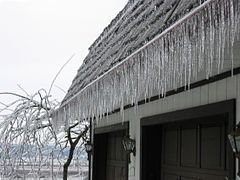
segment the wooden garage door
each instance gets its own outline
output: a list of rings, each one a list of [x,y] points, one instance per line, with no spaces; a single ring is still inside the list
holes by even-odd
[[[226,136],[227,128],[226,124],[224,120],[218,120],[223,117],[216,116],[214,117],[210,117],[206,119],[188,123],[178,124],[170,124],[162,126],[162,148],[161,179],[164,180],[227,180],[229,173],[228,171],[229,167],[226,145],[227,141]]]
[[[122,142],[123,136],[124,138],[125,132],[123,131],[117,131],[119,132],[109,133],[108,136],[107,155],[106,168],[106,174],[107,180],[126,180],[127,178],[126,174],[127,170],[127,162],[126,153],[123,148]]]

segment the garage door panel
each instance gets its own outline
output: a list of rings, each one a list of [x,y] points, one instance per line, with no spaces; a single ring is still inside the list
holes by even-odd
[[[184,129],[182,130],[181,151],[181,165],[184,167],[197,167],[198,165],[198,136],[197,132],[198,132],[196,128],[192,129]]]
[[[175,165],[179,164],[179,150],[178,146],[179,142],[179,137],[178,133],[179,133],[177,128],[166,128],[164,132],[164,138],[163,142],[164,146],[163,145],[164,151],[163,149],[164,164],[173,165]]]
[[[108,180],[114,179],[115,173],[115,168],[112,166],[108,166],[108,170],[107,177]]]
[[[226,129],[226,125],[223,121],[219,122],[213,120],[218,118],[210,117],[211,122],[207,123],[207,117],[202,124],[201,121],[196,121],[195,124],[186,122],[170,125],[172,124],[167,124],[162,127],[162,135],[163,149],[162,156],[163,160],[161,166],[163,180],[175,179],[186,180],[220,180],[224,179],[228,174],[227,166],[226,159],[227,161],[226,139],[227,133]],[[174,174],[170,173],[174,171]]]
[[[180,177],[177,175],[169,173],[163,173],[162,179],[165,180],[180,180]]]
[[[124,132],[122,131],[118,131],[120,132],[109,133],[108,136],[108,145],[107,143],[108,155],[106,161],[106,172],[107,180],[123,180],[127,179],[126,173],[127,174],[126,170],[127,162],[127,158],[123,156],[126,156],[126,154],[123,148],[122,141],[122,140],[124,136]]]
[[[115,140],[114,136],[110,136],[109,134],[108,139],[108,146],[107,153],[108,151],[107,155],[108,157],[106,158],[111,159],[115,159],[116,157],[116,151],[115,144]]]
[[[161,167],[162,173],[165,174],[172,174],[174,171],[174,175],[181,177],[180,179],[184,178],[197,179],[197,180],[201,179],[206,180],[204,179],[211,180],[218,179],[224,177],[225,177],[229,175],[227,169],[226,171],[220,170],[213,170],[197,168],[193,168],[187,167],[189,168],[184,167],[180,167],[168,166],[165,165],[164,167]]]
[[[181,179],[182,180],[198,180],[198,178],[192,177],[186,177],[182,176]]]
[[[223,128],[220,126],[217,126],[213,127],[202,127],[201,130],[201,166],[202,168],[213,169],[223,169],[224,167],[224,161],[223,134]]]
[[[201,180],[226,180],[226,178],[224,178],[228,176],[219,176],[214,175],[216,176],[212,175],[201,175],[203,176],[198,179]]]
[[[122,139],[124,138],[117,136],[115,141],[115,145],[116,147],[115,148],[117,149],[116,154],[116,160],[121,161],[122,161],[124,156],[126,156],[126,152],[125,154],[122,143]]]
[[[125,169],[120,167],[116,167],[115,170],[115,180],[124,180],[125,179],[124,175]]]

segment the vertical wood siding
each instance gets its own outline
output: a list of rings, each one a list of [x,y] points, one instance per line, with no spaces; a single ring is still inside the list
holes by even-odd
[[[240,75],[236,75],[231,77],[193,89],[184,91],[184,92],[177,94],[161,99],[148,103],[141,105],[137,108],[137,113],[135,113],[135,108],[131,108],[124,111],[124,121],[130,121],[130,136],[136,139],[136,144],[137,148],[136,157],[131,156],[132,162],[129,166],[129,180],[139,180],[140,178],[139,174],[140,174],[140,120],[141,118],[154,115],[190,108],[222,101],[232,99],[236,99],[236,119],[238,123],[240,120]],[[115,113],[106,118],[99,122],[95,127],[99,127],[106,126],[122,122],[123,119],[121,118],[120,113]],[[240,180],[238,177],[235,179]]]

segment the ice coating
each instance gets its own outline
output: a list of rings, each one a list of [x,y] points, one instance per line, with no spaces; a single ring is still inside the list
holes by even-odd
[[[119,108],[122,116],[124,112],[124,105],[128,104],[137,105],[138,100],[146,99],[157,94],[164,97],[167,91],[183,86],[187,89],[190,85],[191,81],[197,78],[199,74],[203,72],[207,80],[213,73],[213,69],[217,68],[218,72],[223,68],[225,49],[232,49],[233,44],[238,35],[240,30],[239,26],[240,22],[240,1],[236,0],[210,0],[203,3],[198,10],[186,18],[180,24],[174,25],[167,33],[165,32],[139,50],[138,50],[102,76],[84,88],[72,98],[61,106],[58,111],[54,113],[53,118],[56,125],[63,124],[67,126],[71,121],[94,118],[97,123],[102,117]],[[232,66],[233,68],[233,56],[232,58]],[[234,52],[230,52],[231,56]]]

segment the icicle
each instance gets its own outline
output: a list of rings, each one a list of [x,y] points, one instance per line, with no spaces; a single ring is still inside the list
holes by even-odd
[[[209,3],[199,11],[187,18],[182,22],[162,36],[160,36],[132,55],[118,65],[104,76],[85,88],[70,102],[59,109],[59,113],[54,113],[54,121],[61,121],[68,125],[68,120],[74,121],[76,119],[85,119],[90,118],[95,119],[97,123],[106,114],[110,113],[116,109],[120,108],[120,113],[124,122],[124,105],[129,104],[135,105],[135,111],[137,114],[138,106],[137,108],[138,101],[144,99],[146,100],[157,93],[161,97],[165,97],[168,90],[176,89],[183,86],[190,88],[191,81],[197,79],[199,74],[204,72],[207,79],[212,75],[215,67],[218,73],[224,66],[224,60],[225,50],[231,49],[230,56],[231,54],[232,70],[234,65],[233,58],[233,49],[235,38],[240,34],[240,1],[228,0],[216,0]],[[56,123],[57,126],[63,123]],[[198,3],[202,4],[202,0]]]
[[[232,77],[233,75],[234,64],[233,59],[233,48],[232,48],[234,44],[235,36],[235,21],[234,12],[234,8],[233,1],[228,2],[230,3],[230,20],[231,24],[230,28],[229,32],[230,30],[230,36],[231,40],[230,38],[231,46],[231,50],[230,54],[231,58],[231,67]]]

